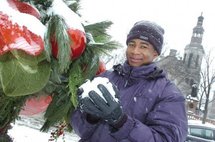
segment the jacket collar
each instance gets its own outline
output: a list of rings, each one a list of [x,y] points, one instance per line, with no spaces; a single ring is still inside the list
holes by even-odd
[[[165,75],[164,71],[158,68],[155,63],[151,63],[151,64],[138,67],[134,67],[129,65],[127,61],[122,65],[120,64],[116,65],[113,67],[114,71],[115,71],[119,74],[126,77],[126,78],[131,79],[139,80],[140,79],[144,79],[142,78],[149,80],[158,78],[162,77],[166,76]]]

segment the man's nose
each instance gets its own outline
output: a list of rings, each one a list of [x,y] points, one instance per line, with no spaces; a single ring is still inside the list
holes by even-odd
[[[133,55],[134,54],[140,53],[139,52],[138,46],[135,46],[132,51]]]

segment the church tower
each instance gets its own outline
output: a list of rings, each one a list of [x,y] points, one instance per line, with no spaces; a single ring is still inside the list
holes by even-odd
[[[190,75],[185,80],[187,84],[193,86],[191,85],[195,84],[198,86],[199,81],[200,83],[200,74],[202,61],[204,54],[205,54],[204,49],[202,45],[202,40],[204,31],[203,24],[204,16],[203,18],[202,13],[198,18],[197,24],[193,29],[193,31],[190,44],[188,44],[185,48],[184,53],[183,62],[186,67],[188,72]]]
[[[201,74],[201,67],[203,58],[205,54],[204,47],[203,49],[202,43],[204,31],[203,24],[204,16],[203,18],[202,13],[198,18],[196,26],[194,26],[192,35],[190,43],[185,46],[184,51],[184,55],[183,59],[179,58],[176,57],[176,55],[177,51],[172,49],[169,55],[163,58],[162,58],[157,62],[160,68],[164,69],[168,74],[167,74],[169,79],[175,83],[181,91],[184,96],[185,96],[186,100],[187,111],[190,112],[196,113],[198,106],[199,100],[197,96],[198,92],[199,85],[201,77],[200,72]]]

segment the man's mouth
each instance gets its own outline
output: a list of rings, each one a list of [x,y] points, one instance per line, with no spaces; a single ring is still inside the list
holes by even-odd
[[[137,57],[133,58],[135,57],[131,57],[129,58],[131,62],[138,62],[142,61],[142,58],[135,58]]]

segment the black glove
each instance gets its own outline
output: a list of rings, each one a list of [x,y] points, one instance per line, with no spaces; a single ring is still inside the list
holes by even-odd
[[[101,118],[94,115],[92,115],[88,113],[86,115],[86,119],[89,123],[94,124],[98,123],[101,119]],[[81,96],[84,91],[83,92],[83,88],[78,88],[77,92],[79,105],[78,106],[79,108],[83,108],[80,106],[84,105],[80,102],[82,102],[82,96]],[[82,111],[83,113],[83,109],[79,109]]]
[[[89,97],[87,97],[80,99],[80,108],[85,112],[94,116],[101,118],[107,122],[109,124],[112,126],[118,125],[119,121],[120,123],[120,128],[121,126],[121,121],[122,119],[124,124],[125,120],[125,116],[123,113],[119,103],[113,97],[104,85],[100,84],[99,83],[98,87],[102,94],[105,99],[105,100],[101,97],[94,91],[90,91],[89,93]],[[114,90],[116,94],[117,95],[118,95],[118,91],[114,86]]]

